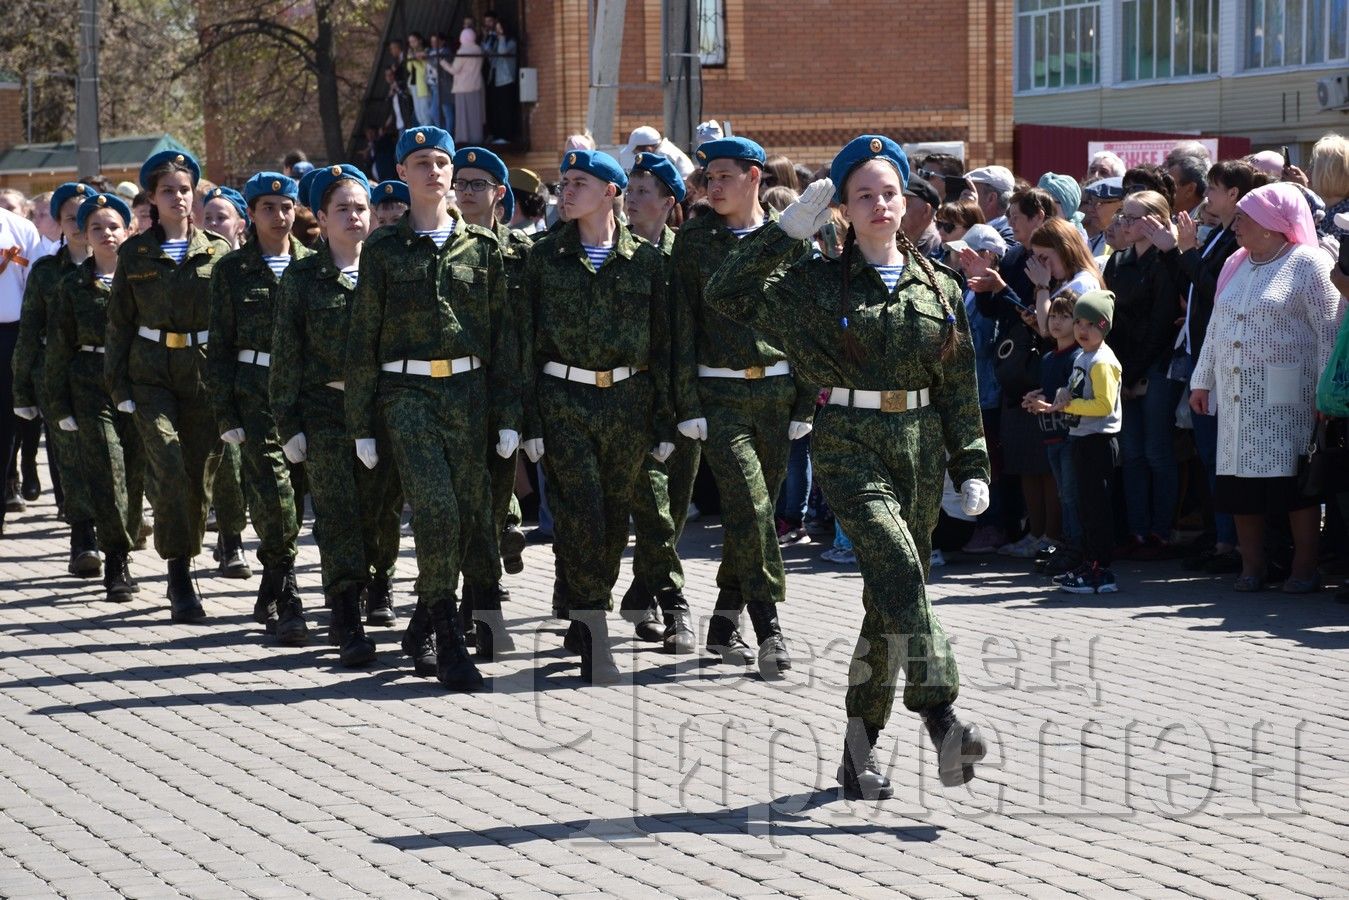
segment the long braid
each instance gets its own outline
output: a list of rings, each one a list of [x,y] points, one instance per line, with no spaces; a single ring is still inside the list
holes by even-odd
[[[953,356],[957,349],[960,339],[955,313],[946,294],[941,288],[931,261],[901,230],[896,235],[897,243],[908,259],[917,262],[926,282],[938,299],[944,311],[947,327],[941,349],[941,359],[946,362]]]
[[[866,353],[854,332],[849,329],[850,286],[852,262],[851,257],[855,242],[855,231],[850,224],[845,236],[840,257],[843,264],[842,279],[838,310],[839,320],[842,331],[842,341],[845,358],[853,365],[858,365],[865,361]]]

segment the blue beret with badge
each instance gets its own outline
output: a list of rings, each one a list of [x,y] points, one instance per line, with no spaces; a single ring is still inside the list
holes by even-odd
[[[323,197],[333,185],[342,180],[349,180],[359,185],[369,197],[371,188],[367,177],[356,167],[350,164],[343,164],[323,167],[314,170],[314,176],[310,183],[307,199],[309,208],[316,213],[320,210]]]
[[[298,184],[295,180],[281,173],[269,171],[263,171],[257,173],[245,182],[242,192],[246,202],[251,206],[257,200],[266,196],[278,196],[298,202],[299,196]]]
[[[129,206],[121,197],[115,194],[104,193],[90,196],[82,202],[77,212],[76,219],[79,230],[83,231],[89,216],[101,209],[110,209],[116,212],[122,218],[124,226],[131,226],[133,215]]]
[[[910,168],[909,162],[903,148],[889,138],[881,135],[862,135],[847,143],[833,161],[830,168],[830,177],[835,186],[835,203],[843,203],[843,190],[847,177],[859,166],[873,159],[882,159],[893,165],[899,173],[902,187],[908,187]]]
[[[562,174],[573,169],[587,173],[603,181],[614,184],[621,190],[627,189],[627,175],[614,157],[602,151],[577,149],[569,151],[564,155],[560,167]]]
[[[648,152],[643,152],[636,155],[633,166],[633,171],[644,171],[650,173],[666,185],[677,202],[682,203],[686,195],[686,190],[682,176],[668,158],[660,154]]]
[[[413,152],[426,149],[438,149],[453,157],[455,152],[455,144],[449,133],[443,129],[433,126],[422,125],[403,130],[399,138],[396,147],[396,161],[401,164]]]
[[[316,168],[311,168],[298,179],[297,186],[297,192],[298,202],[308,207],[310,192],[310,188],[315,178],[320,170]]]
[[[49,205],[50,216],[59,222],[60,218],[60,210],[67,200],[75,198],[87,199],[97,194],[96,190],[91,186],[78,182],[66,182],[57,187],[52,194]]]
[[[704,168],[711,162],[717,159],[743,160],[762,167],[766,162],[766,153],[763,147],[756,142],[743,137],[732,137],[708,141],[699,145],[695,154],[698,165]]]
[[[230,203],[237,211],[246,224],[249,220],[248,209],[244,196],[234,189],[226,186],[218,186],[207,191],[203,198],[204,204],[218,199]]]
[[[184,167],[190,171],[192,185],[194,189],[200,179],[201,171],[199,162],[188,152],[175,150],[164,150],[149,157],[142,166],[139,173],[139,181],[142,188],[147,191],[152,191],[152,186],[149,181],[150,174],[156,169],[166,164],[171,164]]]
[[[373,190],[373,200],[376,205],[387,202],[398,202],[410,206],[410,194],[407,184],[400,180],[381,181]]]
[[[479,147],[462,147],[454,154],[453,165],[456,171],[465,168],[475,168],[486,172],[499,184],[506,185],[506,192],[501,202],[505,211],[505,218],[508,223],[513,218],[515,205],[513,192],[509,184],[509,173],[504,161],[492,151]]]

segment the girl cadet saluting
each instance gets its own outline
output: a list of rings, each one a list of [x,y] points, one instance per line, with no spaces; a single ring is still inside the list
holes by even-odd
[[[502,261],[495,233],[464,222],[445,203],[452,181],[454,144],[446,131],[429,125],[404,130],[397,144],[398,173],[409,186],[411,207],[397,224],[374,231],[363,250],[348,335],[345,404],[347,424],[361,461],[369,468],[377,466],[380,452],[376,437],[383,423],[410,506],[419,569],[418,592],[426,601],[435,632],[438,680],[452,690],[480,690],[482,678],[468,655],[455,611],[455,596],[465,544],[481,516],[490,516],[489,488],[481,454],[492,428],[499,456],[509,457],[519,446],[518,341],[507,300]]]
[[[948,787],[968,781],[985,748],[977,728],[960,724],[952,708],[959,686],[955,658],[924,594],[932,533],[940,508],[944,460],[954,483],[962,486],[964,512],[975,516],[987,506],[989,469],[975,382],[974,357],[957,282],[949,271],[928,261],[900,231],[909,166],[903,150],[889,138],[864,134],[844,147],[831,166],[831,178],[815,183],[772,225],[739,248],[719,269],[706,289],[705,302],[732,318],[759,327],[780,339],[788,357],[810,379],[833,388],[828,404],[818,412],[814,437],[815,469],[826,498],[854,543],[864,582],[864,618],[847,695],[848,725],[840,777],[846,797],[872,799],[893,796],[888,779],[878,770],[872,750],[892,708],[899,659],[906,659],[904,704],[922,717],[938,753],[940,779]],[[828,221],[831,192],[850,223],[840,260],[798,256],[797,244]],[[908,647],[890,647],[900,635],[908,637]]]
[[[140,534],[143,505],[143,455],[131,416],[115,410],[104,379],[104,345],[110,289],[118,263],[118,251],[128,235],[133,216],[128,205],[113,193],[87,197],[78,207],[76,222],[91,251],[91,256],[63,278],[49,310],[45,374],[50,414],[61,429],[79,441],[74,475],[87,486],[96,518],[98,546],[105,556],[104,583],[108,601],[126,601],[137,588],[128,570],[128,556]]]
[[[206,617],[190,577],[190,561],[201,549],[210,489],[205,462],[220,438],[203,383],[210,302],[210,277],[216,263],[229,251],[229,244],[215,234],[195,228],[192,222],[193,189],[201,174],[198,162],[187,152],[168,150],[151,156],[141,168],[140,185],[151,196],[153,228],[127,240],[122,246],[109,304],[105,372],[110,392],[120,411],[134,413],[154,483],[155,548],[168,563],[168,594],[173,622],[200,622]]]
[[[243,193],[251,222],[248,240],[217,263],[211,281],[210,336],[207,353],[207,385],[222,442],[240,447],[244,489],[254,529],[261,538],[257,554],[264,567],[253,618],[284,645],[305,645],[308,636],[293,568],[298,530],[294,492],[273,419],[268,396],[275,294],[279,279],[291,262],[311,253],[291,235],[298,192],[296,181],[278,172],[259,172],[245,183]]]
[[[609,644],[606,614],[626,543],[634,486],[647,451],[663,462],[674,449],[674,426],[669,385],[670,335],[664,259],[657,249],[632,234],[614,215],[614,198],[627,186],[627,177],[612,156],[598,151],[574,150],[565,154],[560,167],[566,224],[534,245],[525,272],[523,341],[526,409],[526,453],[533,462],[544,456],[550,502],[556,519],[555,546],[572,624],[570,637],[580,642],[582,679],[592,683],[614,683],[619,675]]]

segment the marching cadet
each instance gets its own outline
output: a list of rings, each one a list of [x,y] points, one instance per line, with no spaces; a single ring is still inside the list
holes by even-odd
[[[395,224],[376,230],[364,246],[348,332],[345,403],[347,426],[362,464],[373,470],[383,453],[392,453],[410,506],[419,571],[416,589],[427,605],[435,634],[438,679],[447,689],[480,690],[483,680],[466,649],[455,606],[464,547],[480,516],[491,516],[488,481],[481,454],[491,428],[499,456],[510,457],[519,445],[518,341],[506,296],[506,280],[496,234],[465,222],[445,203],[452,182],[454,145],[448,133],[434,126],[418,126],[402,132],[396,150],[398,173],[410,188],[410,211]],[[357,613],[348,607],[342,613],[348,620]]]
[[[168,150],[152,155],[141,168],[140,185],[151,196],[153,227],[123,243],[109,301],[105,371],[109,389],[120,411],[135,414],[155,487],[152,498],[155,514],[154,542],[157,551],[168,563],[168,597],[174,622],[200,622],[206,617],[191,579],[191,560],[200,551],[210,491],[206,459],[220,440],[203,382],[210,307],[210,277],[216,263],[231,249],[224,239],[195,227],[192,220],[193,189],[201,174],[198,162],[187,152]]]
[[[549,497],[556,522],[555,544],[574,639],[580,642],[582,679],[592,683],[612,683],[620,676],[609,643],[606,616],[627,538],[634,486],[647,452],[664,462],[674,450],[669,377],[670,337],[664,261],[658,249],[632,234],[615,216],[614,200],[627,184],[627,177],[613,157],[599,151],[573,150],[560,163],[566,224],[534,245],[525,270],[524,299],[528,320],[523,327],[527,454],[532,461],[545,460]],[[666,611],[684,622],[676,630],[687,630],[687,605]]]
[[[211,303],[206,382],[222,442],[240,447],[244,489],[254,529],[260,539],[257,555],[264,567],[253,615],[282,645],[304,645],[308,634],[294,572],[298,526],[294,493],[268,399],[275,293],[279,279],[291,262],[311,253],[291,234],[299,188],[294,180],[277,172],[259,172],[245,183],[243,193],[251,223],[248,241],[216,263],[211,279]]]
[[[688,608],[682,594],[684,575],[677,548],[687,515],[699,462],[698,443],[676,434],[674,452],[663,463],[647,455],[634,488],[632,515],[636,538],[633,559],[633,581],[620,606],[623,617],[635,624],[638,639],[662,643],[667,652],[685,654],[694,652],[696,639],[686,616],[676,616],[674,611]],[[676,236],[668,224],[673,210],[686,196],[683,178],[670,160],[656,153],[637,153],[624,196],[624,209],[632,232],[657,247],[664,258],[668,282],[670,256]]]
[[[854,545],[863,578],[864,617],[846,699],[849,720],[839,778],[849,799],[889,798],[894,791],[876,764],[873,749],[890,715],[901,658],[905,669],[904,705],[921,716],[937,752],[941,782],[948,787],[969,781],[986,748],[977,727],[962,725],[952,708],[960,687],[955,658],[925,594],[932,531],[939,513],[944,467],[961,490],[964,513],[975,516],[987,507],[989,468],[975,382],[974,355],[955,274],[924,256],[900,230],[909,165],[903,150],[887,137],[863,134],[845,146],[832,163],[830,178],[814,183],[772,224],[741,246],[722,264],[706,287],[704,302],[721,314],[770,334],[807,378],[832,387],[828,404],[819,411],[813,440],[814,468],[825,496]],[[800,255],[799,246],[829,220],[831,194],[850,223],[840,259]],[[890,646],[900,636],[908,637],[907,646]]]
[[[715,478],[721,499],[724,547],[717,578],[719,594],[706,637],[707,648],[727,662],[749,663],[753,657],[736,629],[742,609],[748,610],[758,640],[758,669],[765,679],[781,678],[792,664],[776,611],[785,598],[785,575],[776,533],[774,506],[786,473],[791,441],[809,434],[818,389],[794,373],[778,343],[756,327],[732,320],[703,302],[704,284],[741,242],[776,218],[776,212],[761,205],[758,192],[766,154],[758,143],[734,136],[702,143],[695,154],[704,171],[713,214],[700,216],[681,227],[672,253],[675,326],[675,402],[682,435],[704,442],[701,451]],[[797,252],[808,252],[809,240],[801,240]],[[746,290],[761,291],[759,286],[746,283]]]
[[[22,302],[19,332],[13,359],[13,406],[15,415],[31,420],[42,414],[47,420],[47,435],[52,447],[63,496],[63,517],[71,528],[68,572],[78,577],[93,578],[100,574],[101,566],[95,538],[95,510],[85,482],[79,476],[77,437],[57,427],[59,419],[48,410],[51,398],[44,372],[44,345],[48,339],[49,311],[62,279],[85,260],[89,253],[84,237],[76,223],[78,209],[83,201],[97,193],[93,187],[77,182],[67,182],[56,188],[50,199],[50,213],[62,229],[63,245],[56,253],[39,259],[32,264]]]
[[[138,588],[129,573],[128,558],[142,525],[144,463],[140,439],[131,416],[115,409],[104,375],[105,337],[108,305],[120,247],[127,238],[133,218],[130,207],[114,193],[86,197],[77,208],[76,223],[92,254],[63,278],[50,308],[45,373],[50,413],[62,431],[79,442],[75,476],[87,488],[96,518],[98,546],[104,555],[104,587],[109,601],[127,601]]]
[[[218,573],[225,578],[250,579],[253,574],[243,547],[242,532],[246,522],[246,507],[242,484],[242,467],[239,445],[222,442],[208,461],[208,471],[212,477],[212,507],[216,515],[217,543],[214,552]],[[238,191],[226,186],[212,186],[203,193],[203,224],[206,229],[224,237],[236,251],[246,240],[249,224],[246,201]]]
[[[382,227],[394,224],[406,213],[411,201],[407,184],[399,180],[386,180],[379,183],[371,193],[375,204],[375,227]]]
[[[399,544],[401,501],[391,457],[382,458],[372,471],[358,465],[343,417],[344,368],[349,316],[358,279],[361,250],[370,230],[370,196],[367,178],[352,165],[337,165],[315,170],[309,202],[328,238],[315,253],[295,260],[283,276],[277,291],[269,385],[270,402],[287,461],[305,464],[315,509],[314,536],[320,552],[323,587],[334,615],[333,639],[338,643],[343,666],[364,666],[375,659],[375,645],[365,634],[359,614],[359,598],[363,588],[370,593],[370,614],[390,606],[389,584]],[[414,659],[419,676],[437,672],[429,623],[414,618],[408,629],[422,632]]]

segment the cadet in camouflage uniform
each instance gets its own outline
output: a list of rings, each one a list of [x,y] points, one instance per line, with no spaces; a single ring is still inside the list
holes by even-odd
[[[627,537],[634,487],[647,451],[663,462],[673,451],[674,430],[669,389],[669,313],[664,260],[658,250],[629,231],[614,215],[613,200],[628,179],[613,157],[598,151],[574,150],[565,154],[561,166],[566,225],[536,243],[526,267],[524,297],[528,321],[522,329],[525,349],[526,453],[533,462],[544,456],[549,497],[556,521],[555,542],[575,639],[580,641],[582,678],[593,683],[613,683],[619,674],[610,649],[606,617]],[[687,626],[688,607],[671,611]]]
[[[940,777],[946,786],[967,782],[985,749],[977,728],[960,724],[952,708],[960,687],[954,655],[925,595],[932,529],[937,522],[945,467],[962,491],[964,512],[975,516],[987,506],[989,469],[975,382],[974,356],[958,284],[952,272],[928,260],[899,230],[909,167],[902,148],[886,137],[865,134],[847,145],[833,162],[829,178],[811,185],[780,219],[737,249],[709,282],[704,300],[723,314],[772,334],[805,376],[832,387],[829,402],[818,414],[813,446],[815,469],[825,497],[854,544],[862,576],[865,614],[847,694],[848,727],[840,779],[849,798],[892,797],[888,779],[878,770],[872,750],[890,714],[901,658],[905,669],[904,704],[922,716],[938,754]],[[799,241],[816,233],[829,218],[833,185],[851,223],[840,260],[799,255]]]
[[[387,597],[393,562],[381,549],[391,543],[396,557],[402,501],[389,453],[370,471],[358,463],[343,417],[344,369],[350,311],[357,283],[360,254],[371,223],[369,184],[364,175],[350,164],[322,168],[311,182],[310,205],[328,236],[315,253],[294,261],[283,276],[277,294],[269,384],[271,405],[286,458],[293,464],[305,463],[315,510],[314,537],[320,551],[323,587],[339,627],[334,629],[342,663],[349,667],[364,665],[374,659],[374,645],[365,635],[359,615],[346,621],[342,614],[352,603],[342,598],[356,596],[376,579],[384,582],[383,597]],[[416,670],[422,675],[435,674],[434,646],[424,642]]]
[[[104,379],[104,344],[110,288],[117,266],[118,250],[127,237],[133,214],[125,202],[115,195],[101,194],[82,200],[75,219],[93,254],[63,278],[49,308],[45,372],[48,413],[63,431],[78,442],[73,478],[87,488],[96,515],[98,547],[104,553],[104,584],[108,600],[128,601],[137,588],[129,573],[128,557],[140,533],[142,521],[144,460],[132,416],[115,409]]]
[[[759,645],[758,664],[762,678],[780,678],[792,665],[775,609],[785,598],[785,578],[773,510],[786,473],[791,441],[809,432],[819,388],[794,374],[778,343],[759,329],[731,320],[703,302],[704,284],[739,244],[777,216],[758,202],[758,189],[766,154],[759,144],[743,138],[727,138],[703,143],[695,153],[707,176],[707,193],[715,214],[699,216],[681,228],[673,249],[673,299],[675,318],[675,398],[681,434],[704,441],[702,452],[716,480],[721,500],[724,547],[717,578],[719,594],[707,634],[706,647],[727,661],[748,662],[751,658],[736,628],[742,608],[749,611]],[[799,254],[810,249],[804,240],[796,247]],[[746,291],[761,291],[760,287],[746,281]]]
[[[413,516],[412,522],[419,568],[418,593],[426,600],[435,633],[438,680],[449,689],[478,690],[483,681],[467,652],[454,607],[465,544],[483,516],[490,516],[489,487],[481,451],[494,433],[498,455],[506,458],[518,448],[520,412],[518,340],[506,296],[506,280],[496,234],[465,222],[445,204],[452,180],[454,143],[446,132],[431,125],[405,129],[397,144],[398,172],[410,188],[411,210],[397,224],[376,230],[364,246],[348,335],[345,404],[348,427],[362,462],[372,469],[379,459],[379,422],[387,427],[386,453],[392,451]]]
[[[71,527],[68,572],[78,577],[93,578],[100,574],[100,561],[96,548],[93,500],[84,481],[78,477],[78,438],[56,426],[61,417],[54,416],[48,408],[51,400],[43,372],[49,313],[61,280],[87,257],[88,249],[76,224],[77,210],[83,201],[97,193],[91,186],[68,181],[53,192],[50,202],[50,214],[61,226],[65,243],[56,253],[36,260],[30,270],[21,307],[20,326],[13,359],[13,406],[16,414],[31,420],[40,412],[47,420],[47,432],[62,490],[64,519]]]
[[[105,371],[108,387],[120,411],[134,413],[155,487],[152,497],[155,513],[154,544],[160,556],[169,562],[168,595],[174,622],[197,622],[206,618],[190,576],[191,559],[200,551],[210,491],[206,468],[207,458],[220,441],[203,383],[210,302],[210,276],[215,265],[231,248],[222,238],[192,226],[193,190],[201,169],[188,153],[168,150],[154,155],[141,167],[141,187],[150,195],[155,226],[123,243],[109,303]]]
[[[248,241],[218,262],[211,278],[210,337],[207,352],[207,384],[222,442],[240,446],[244,491],[249,500],[252,524],[261,541],[257,553],[264,568],[253,617],[284,645],[297,646],[307,643],[308,633],[293,568],[298,530],[296,500],[269,403],[268,385],[277,284],[288,265],[312,253],[291,236],[299,187],[293,179],[276,172],[259,172],[246,182],[243,192],[252,224]]]
[[[699,460],[699,443],[677,434],[674,452],[663,463],[648,455],[634,489],[632,516],[635,534],[632,584],[620,605],[624,618],[635,623],[638,638],[663,644],[665,651],[678,654],[693,653],[696,644],[688,618],[666,613],[662,623],[661,608],[676,609],[688,607],[682,594],[684,575],[677,547],[687,516]],[[623,200],[630,230],[659,248],[666,262],[666,277],[676,234],[667,226],[673,208],[685,198],[685,185],[677,169],[665,156],[644,152],[636,155]]]

